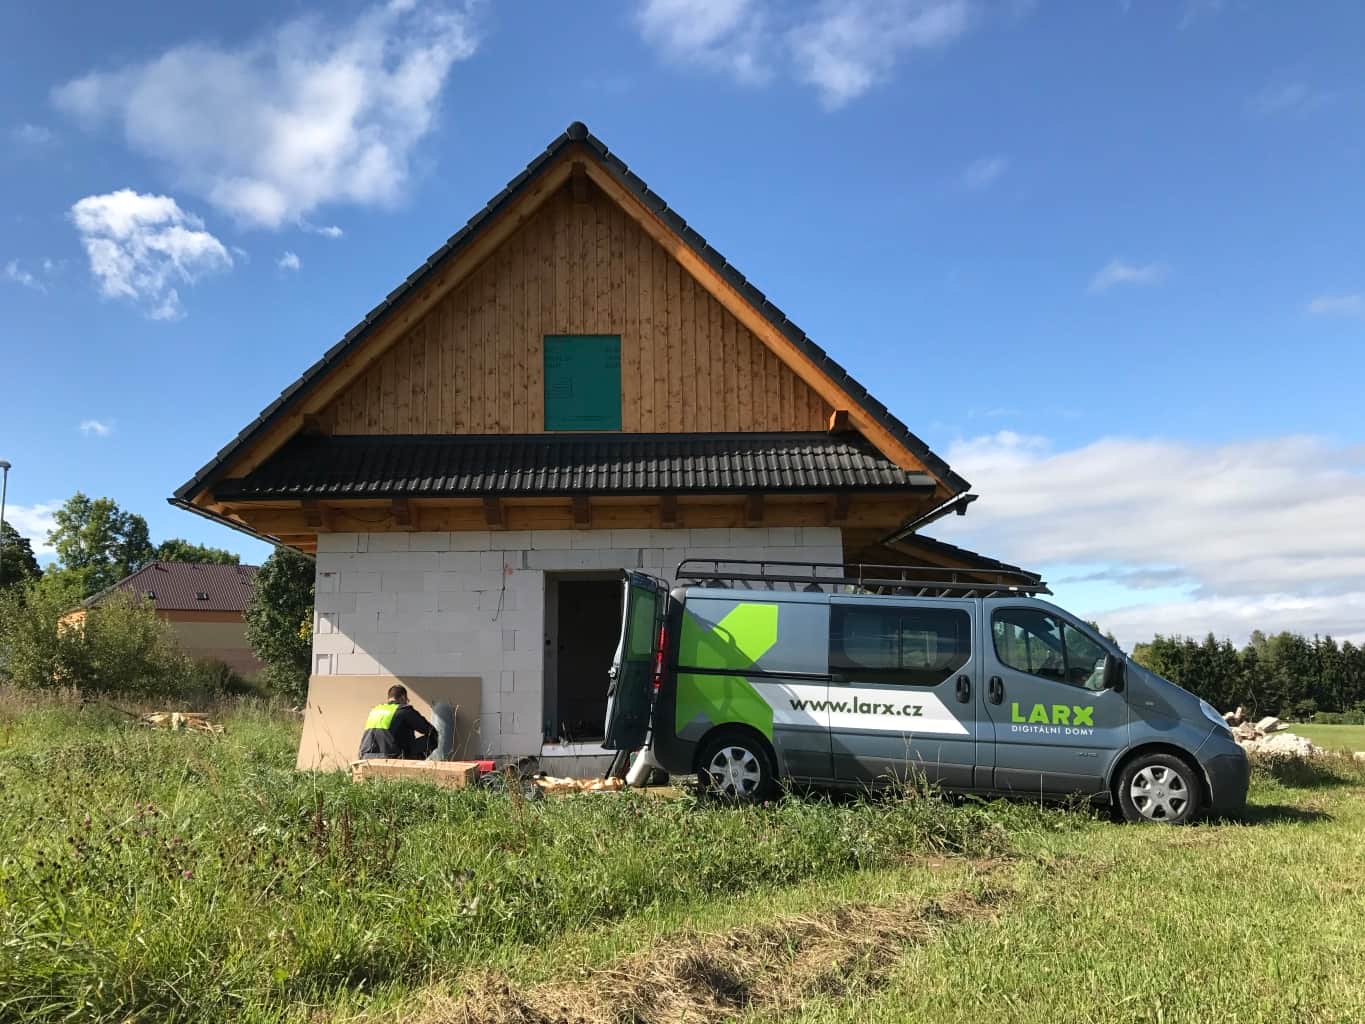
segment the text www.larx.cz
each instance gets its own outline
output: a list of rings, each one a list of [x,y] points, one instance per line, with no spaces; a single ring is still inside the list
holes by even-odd
[[[791,708],[795,711],[820,711],[886,715],[904,717],[922,717],[923,705],[907,704],[899,705],[892,703],[865,701],[855,697],[847,701],[790,699]]]

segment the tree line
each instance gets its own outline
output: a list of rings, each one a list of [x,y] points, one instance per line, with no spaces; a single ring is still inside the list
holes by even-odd
[[[1221,711],[1243,705],[1257,715],[1274,715],[1287,720],[1305,721],[1319,714],[1355,718],[1365,716],[1365,649],[1346,641],[1339,644],[1330,636],[1305,636],[1287,631],[1269,636],[1257,629],[1246,646],[1239,649],[1226,639],[1218,640],[1210,633],[1202,641],[1182,636],[1157,636],[1149,643],[1137,644],[1132,652],[1135,661],[1205,699]]]
[[[174,537],[153,544],[145,517],[121,508],[110,497],[92,498],[78,491],[54,513],[54,526],[46,538],[56,557],[44,570],[39,564],[30,543],[7,522],[0,521],[0,678],[22,686],[73,685],[107,693],[130,689],[169,695],[175,688],[215,680],[241,690],[246,682],[227,678],[225,666],[188,666],[176,656],[168,627],[137,597],[90,609],[82,631],[62,630],[57,625],[67,612],[153,562],[239,565],[238,554]],[[277,549],[259,570],[246,616],[246,638],[266,668],[259,683],[264,690],[297,699],[306,691],[311,644],[314,569],[312,560],[287,549]]]

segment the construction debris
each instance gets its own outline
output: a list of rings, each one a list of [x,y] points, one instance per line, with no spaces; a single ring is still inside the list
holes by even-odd
[[[205,713],[162,711],[143,714],[137,717],[143,725],[156,728],[165,728],[175,731],[183,729],[221,735],[225,728],[221,725],[210,721]]]
[[[1284,730],[1288,727],[1277,717],[1267,716],[1254,723],[1247,719],[1247,709],[1240,706],[1233,711],[1224,713],[1222,717],[1231,729],[1234,738],[1248,753],[1282,757],[1310,757],[1322,753],[1309,739]]]

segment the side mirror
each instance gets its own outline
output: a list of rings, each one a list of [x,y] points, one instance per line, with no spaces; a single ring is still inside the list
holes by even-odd
[[[1125,675],[1125,659],[1109,655],[1106,659],[1103,674],[1104,688],[1116,692],[1120,692],[1124,689]]]

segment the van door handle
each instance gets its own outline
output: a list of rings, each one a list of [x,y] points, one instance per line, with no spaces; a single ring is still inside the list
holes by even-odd
[[[992,704],[1002,704],[1004,697],[1004,688],[1003,681],[1000,676],[992,676],[989,681],[988,698]]]
[[[958,702],[963,703],[969,703],[971,696],[971,685],[969,677],[965,675],[960,675],[956,681],[956,694]]]

